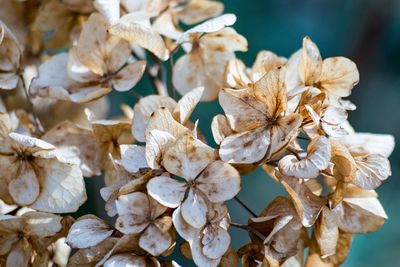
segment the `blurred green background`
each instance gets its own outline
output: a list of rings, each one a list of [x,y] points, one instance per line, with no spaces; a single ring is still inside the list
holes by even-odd
[[[279,55],[287,57],[301,47],[302,39],[306,35],[310,36],[320,49],[323,58],[340,55],[352,59],[358,66],[360,73],[360,83],[354,89],[350,98],[357,106],[357,110],[349,113],[349,119],[356,131],[393,134],[398,141],[400,134],[400,1],[392,0],[249,0],[225,0],[225,12],[235,13],[239,19],[233,27],[248,39],[250,50],[246,53],[239,53],[238,57],[245,61],[248,66],[252,64],[258,51],[264,49],[273,51]],[[377,190],[381,201],[388,215],[389,219],[381,229],[373,233],[355,237],[349,257],[343,266],[400,266],[400,216],[399,171],[400,151],[397,147],[390,158],[393,176]],[[242,188],[239,197],[256,212],[261,211],[275,196],[287,194],[260,169],[250,175],[243,177]],[[205,133],[210,144],[214,145],[209,127],[213,116],[222,112],[217,102],[199,104],[192,118],[199,118],[199,127]],[[102,211],[104,204],[99,198],[100,179],[88,180],[89,199],[98,199],[97,203],[87,203],[81,211],[100,214],[106,217]],[[136,100],[129,93],[119,94],[111,94],[112,115],[120,114],[119,103],[124,102],[133,105]],[[229,206],[233,222],[244,223],[248,220],[249,214],[234,201],[229,201]],[[237,248],[248,240],[247,234],[241,230],[231,229],[233,244]],[[150,84],[145,78],[134,90],[143,95],[151,93],[152,89]],[[187,262],[179,262],[185,266],[189,266]]]

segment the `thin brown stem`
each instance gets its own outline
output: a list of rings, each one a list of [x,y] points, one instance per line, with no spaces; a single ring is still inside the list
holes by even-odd
[[[44,129],[40,122],[39,118],[34,109],[34,106],[31,100],[31,98],[27,87],[23,76],[24,75],[20,74],[20,78],[23,88],[24,93],[29,104],[30,105],[31,113],[33,117],[33,123],[36,131],[37,130],[41,133],[39,134],[44,134]]]
[[[244,203],[236,196],[233,198],[245,209],[254,217],[257,217],[257,214],[254,212]]]
[[[175,99],[175,88],[173,84],[173,71],[174,65],[173,54],[171,54],[169,59],[170,73],[170,78],[169,82],[170,88],[170,94],[171,98]]]
[[[261,239],[261,240],[265,240],[266,238],[263,234],[247,225],[236,223],[231,222],[230,225],[233,227],[246,230],[247,231],[251,232]]]

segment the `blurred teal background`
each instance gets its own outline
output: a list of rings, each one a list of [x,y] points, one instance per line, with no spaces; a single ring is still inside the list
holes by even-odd
[[[349,113],[349,120],[355,129],[362,132],[387,133],[394,135],[397,141],[400,136],[400,1],[390,0],[330,0],[225,0],[226,12],[236,13],[238,20],[234,28],[248,39],[250,50],[246,53],[239,53],[238,57],[251,65],[258,51],[264,49],[273,51],[279,55],[287,57],[301,47],[302,38],[308,34],[319,47],[323,58],[340,55],[350,58],[358,65],[361,79],[350,98],[357,106],[357,110]],[[400,189],[399,171],[400,151],[397,147],[390,158],[393,176],[377,190],[380,195],[380,199],[388,215],[389,219],[381,229],[373,233],[355,237],[349,257],[343,266],[380,266],[389,267],[400,266]],[[261,211],[269,201],[278,195],[286,195],[283,189],[271,179],[261,169],[242,179],[242,190],[238,196],[256,212]],[[209,127],[213,116],[222,112],[217,102],[199,104],[192,118],[199,118],[199,127],[206,135],[210,143],[214,145]],[[120,114],[119,103],[123,102],[133,105],[136,100],[129,94],[111,94],[113,116]],[[232,200],[229,205],[233,222],[245,223],[250,215]],[[248,240],[247,234],[240,230],[232,229],[233,243],[236,248]],[[99,179],[88,180],[89,199],[98,197]],[[145,79],[134,90],[143,95],[153,93],[150,83]],[[94,211],[93,204],[88,203],[81,211],[102,214],[103,202],[99,200]],[[182,262],[185,267],[189,265]]]

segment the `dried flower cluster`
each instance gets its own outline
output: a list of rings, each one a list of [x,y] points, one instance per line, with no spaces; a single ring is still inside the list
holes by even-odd
[[[25,1],[3,0],[0,9],[0,224],[0,265],[9,267],[40,266],[180,266],[169,255],[177,251],[199,266],[266,266],[338,266],[347,258],[353,235],[375,231],[388,219],[375,191],[391,174],[388,158],[394,147],[393,136],[354,132],[347,120],[347,112],[356,106],[346,99],[359,80],[358,68],[351,60],[341,57],[322,59],[317,46],[308,36],[303,39],[302,47],[287,59],[268,51],[261,51],[250,69],[234,53],[247,50],[247,40],[231,27],[237,19],[233,14],[223,14],[224,4],[209,0],[31,0]],[[278,196],[258,215],[252,214],[246,225],[233,222],[225,202],[234,198],[247,208],[236,196],[241,189],[241,177],[259,166],[286,189],[288,196]],[[87,200],[84,178],[104,176],[105,187],[100,190],[107,214],[115,219],[113,225],[94,215],[86,215],[76,219],[62,214],[74,212]],[[211,127],[216,147],[212,147],[198,128],[199,122],[191,115],[200,101],[218,100],[224,112],[214,117]],[[131,91],[138,100],[134,107],[122,106],[124,117],[105,121],[109,104],[106,96],[114,89],[119,92]],[[251,241],[237,250],[233,248],[229,231],[230,226],[247,230]],[[156,93],[143,97],[131,90],[143,77],[148,75]],[[175,91],[183,96],[177,101]]]

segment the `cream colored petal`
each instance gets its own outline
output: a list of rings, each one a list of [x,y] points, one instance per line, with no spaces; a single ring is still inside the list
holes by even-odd
[[[19,171],[20,171],[19,175],[8,184],[9,192],[14,201],[20,206],[24,206],[32,204],[37,198],[39,196],[40,188],[39,182],[34,170],[28,163],[22,163]]]
[[[147,185],[147,189],[150,196],[166,207],[175,208],[179,206],[183,199],[186,191],[188,187],[183,183],[177,181],[168,177],[158,176],[160,177],[155,177],[150,180]]]
[[[97,245],[96,246],[85,249],[81,249],[79,250],[71,256],[68,262],[69,265],[74,266],[86,266],[90,265],[91,266],[95,266],[97,262],[98,262],[110,251],[111,251],[119,239],[117,238],[108,238],[102,242]]]
[[[335,97],[348,97],[351,93],[352,88],[359,82],[359,73],[355,63],[347,58],[341,57],[332,57],[324,60],[322,66],[322,71],[321,75],[320,80],[321,87],[327,91],[331,95]]]
[[[111,87],[107,85],[98,84],[93,86],[79,88],[79,90],[70,94],[69,99],[73,102],[79,103],[82,104],[94,101],[106,95],[112,91]]]
[[[179,19],[184,23],[188,25],[192,25],[203,21],[206,19],[218,16],[223,12],[224,6],[223,4],[215,1],[203,0],[192,0],[180,10],[176,14]]]
[[[245,65],[240,59],[235,58],[230,60],[229,61],[225,68],[224,76],[225,78],[225,86],[229,87],[230,88],[235,88],[239,89],[246,88],[252,81],[249,76]]]
[[[140,215],[132,214],[127,214],[125,215],[119,215],[115,223],[115,227],[121,232],[125,234],[135,234],[140,233],[145,230],[148,226],[149,222],[148,218],[145,217]]]
[[[319,169],[308,159],[306,158],[299,161],[294,155],[287,155],[279,161],[279,171],[283,174],[288,176],[292,176],[297,178],[304,179],[316,178],[320,173]]]
[[[123,16],[118,22],[113,25],[109,26],[109,32],[114,35],[118,36],[131,42],[135,43],[144,48],[148,50],[154,54],[162,60],[168,59],[169,55],[168,51],[165,46],[164,42],[161,36],[151,28],[149,18],[147,14],[143,12],[133,12]]]
[[[157,32],[163,36],[167,37],[173,40],[174,40],[178,39],[181,35],[182,34],[182,30],[177,27],[176,23],[176,19],[173,13],[171,12],[166,11],[161,14],[157,17],[155,19],[152,24],[152,28]]]
[[[181,206],[181,212],[182,216],[187,223],[196,228],[199,228],[205,225],[206,221],[207,206],[206,201],[202,196],[202,195],[197,193],[192,189],[190,189],[187,197],[183,202]]]
[[[224,72],[226,63],[231,59],[234,58],[234,53],[229,51],[215,51],[200,48],[193,50],[189,53],[182,56],[176,61],[173,71],[173,83],[176,89],[181,95],[185,95],[187,93],[193,88],[203,86],[205,89],[201,99],[201,101],[210,101],[215,100],[218,96],[218,92],[223,88],[224,78]]]
[[[337,214],[338,220],[338,224],[340,229],[348,233],[356,234],[367,233],[375,231],[381,227],[384,223],[387,216],[380,203],[374,196],[369,198],[365,198],[351,199],[349,202],[349,199],[345,199],[342,205],[337,206],[333,211]]]
[[[153,130],[147,134],[147,140],[145,150],[145,157],[148,164],[150,168],[155,169],[160,168],[160,164],[166,150],[169,145],[173,144],[176,140],[172,135],[166,132],[161,131],[157,130]]]
[[[301,160],[297,160],[293,155],[286,156],[280,160],[279,165],[279,169],[282,174],[289,176],[294,176],[303,179],[314,178],[318,176],[319,172],[327,168],[330,160],[331,153],[329,140],[325,136],[320,136],[315,138],[309,143],[308,148],[308,152],[307,157]]]
[[[230,246],[231,238],[228,232],[224,229],[220,227],[214,227],[210,226],[205,229],[204,235],[202,239],[202,246],[203,244],[202,252],[205,256],[211,259],[219,259],[223,256]]]
[[[320,80],[322,69],[322,61],[320,53],[318,47],[312,41],[308,36],[303,39],[303,46],[301,54],[301,59],[299,67],[299,74],[302,81],[305,85],[312,85]]]
[[[79,61],[87,67],[93,72],[100,76],[102,76],[110,72],[115,71],[125,63],[130,53],[129,43],[109,34],[107,30],[108,23],[104,17],[97,13],[93,13],[85,23],[82,28],[76,51]]]
[[[237,134],[231,135],[224,139],[221,143],[219,154],[222,160],[229,163],[256,163],[264,158],[270,145],[270,134],[268,130],[264,127],[260,127],[253,130],[248,131]]]
[[[16,88],[17,85],[19,80],[18,76],[13,73],[1,73],[0,76],[0,89],[9,90]]]
[[[200,40],[200,45],[204,47],[209,50],[217,52],[229,52],[240,51],[244,52],[247,51],[248,44],[246,38],[239,34],[232,28],[228,27],[220,30],[216,32],[205,34]]]
[[[54,235],[62,230],[62,217],[54,214],[41,212],[29,211],[22,215],[27,225],[26,225],[24,230],[27,235],[34,236],[45,237]]]
[[[381,155],[377,154],[369,154],[369,155],[357,157],[355,159],[357,165],[357,169],[355,177],[353,183],[359,187],[365,189],[375,189],[385,181],[391,174],[390,163],[387,158]]]
[[[155,226],[151,224],[144,232],[141,236],[139,240],[139,246],[154,256],[158,256],[164,252],[170,247],[172,243],[172,239],[169,233],[167,232],[163,232],[158,228]]]
[[[211,128],[214,140],[217,144],[219,144],[228,136],[233,134],[233,132],[226,117],[227,116],[225,116],[221,114],[217,114],[213,119],[211,124]]]
[[[49,159],[35,159],[35,163],[39,169],[37,175],[41,189],[39,196],[36,200],[30,207],[41,211],[59,213],[75,212],[87,199],[84,181],[79,166],[61,162],[55,158]]]
[[[224,111],[232,129],[239,132],[253,129],[261,126],[266,125],[266,121],[267,109],[264,103],[257,99],[252,90],[250,89],[233,90],[229,89],[222,89],[219,94],[219,102]]]
[[[159,217],[164,214],[167,209],[168,208],[164,206],[154,199],[152,197],[148,196],[149,200],[150,210],[150,217],[154,219],[155,219]],[[155,221],[154,222],[156,226],[161,226],[159,227],[162,231],[165,227],[169,228],[165,230],[167,230],[171,227],[166,227],[172,223],[167,221],[171,218],[169,216],[165,216]]]
[[[218,258],[220,259],[211,259],[204,255],[202,249],[203,247],[201,243],[201,239],[200,238],[196,238],[190,242],[191,253],[193,258],[194,263],[198,266],[216,267],[222,259]]]
[[[93,134],[92,131],[82,128],[75,124],[69,121],[65,121],[57,125],[45,133],[42,137],[43,140],[48,142],[52,144],[58,148],[56,149],[67,149],[73,147],[75,152],[73,156],[77,158],[79,162],[82,172],[85,177],[89,177],[93,176],[100,175],[101,172],[99,155],[100,151]]]
[[[131,63],[118,72],[112,79],[113,88],[118,91],[121,92],[125,92],[131,89],[139,82],[142,77],[146,67],[146,62],[144,61],[136,61],[138,62]]]
[[[77,220],[71,227],[68,233],[66,240],[67,244],[74,248],[87,248],[95,246],[107,238],[111,236],[113,232],[113,228],[105,222],[99,218],[93,215],[85,215]]]
[[[146,135],[150,132],[155,129],[167,132],[176,138],[180,137],[181,136],[185,133],[189,132],[189,129],[188,129],[176,121],[173,117],[170,111],[165,107],[161,107],[161,108],[154,112],[150,117],[146,130]]]
[[[148,196],[144,193],[140,192],[136,192],[129,194],[120,196],[116,202],[118,213],[120,215],[136,215],[140,216],[147,217],[150,215],[150,209]]]
[[[313,231],[315,237],[319,246],[322,259],[335,254],[337,250],[342,248],[337,248],[337,244],[339,237],[339,231],[336,216],[335,218],[335,213],[331,211],[328,207],[323,207],[320,217],[316,224],[316,226]]]
[[[191,134],[186,134],[177,140],[173,145],[168,148],[163,156],[162,164],[168,172],[172,173],[185,179],[188,181],[192,180],[213,161],[215,157],[213,149],[199,140],[194,138]]]
[[[95,0],[94,3],[94,7],[102,14],[106,17],[108,23],[113,24],[117,22],[120,16],[120,1],[118,0]]]
[[[166,96],[154,95],[150,95],[140,99],[138,103],[134,107],[134,115],[132,123],[132,132],[135,137],[138,141],[142,142],[146,141],[145,136],[146,128],[149,120],[153,112],[155,112],[162,107],[167,108],[171,113],[176,106],[176,102],[171,98]]]
[[[200,175],[196,180],[196,187],[204,193],[211,202],[223,202],[233,198],[240,190],[240,176],[238,172],[235,168],[228,164],[221,161],[215,161],[208,166]]]
[[[388,158],[393,151],[395,146],[395,141],[392,135],[379,134],[363,133],[352,133],[341,138],[340,142],[347,146],[352,153],[362,154],[366,153],[371,154],[380,154]]]
[[[252,81],[256,81],[262,77],[266,73],[281,66],[286,63],[286,59],[281,57],[270,51],[262,50],[258,52],[256,59],[251,68],[252,75]]]
[[[145,147],[136,145],[121,145],[120,147],[122,164],[127,171],[133,173],[138,172],[140,169],[149,168],[149,167],[146,160],[145,153]]]
[[[146,267],[147,265],[146,259],[143,257],[130,254],[119,254],[111,256],[107,261],[104,262],[104,267],[117,267],[121,266],[128,267]]]
[[[195,239],[199,239],[200,231],[202,229],[198,229],[193,227],[184,220],[181,213],[181,207],[177,207],[173,213],[172,218],[173,224],[176,230],[181,237],[187,241],[189,241]]]
[[[218,31],[222,29],[226,26],[230,26],[234,24],[236,21],[236,16],[233,14],[225,14],[218,17],[210,19],[184,32],[178,40],[178,44],[186,40],[190,35],[190,34],[197,33],[210,33]]]
[[[288,192],[294,204],[298,214],[301,219],[303,226],[307,227],[311,227],[314,223],[321,211],[322,207],[327,203],[325,198],[314,195],[308,187],[300,183],[298,179],[291,177],[287,177],[280,175],[280,180],[282,184]]]
[[[23,267],[28,266],[30,259],[30,254],[32,250],[32,248],[29,244],[24,242],[24,240],[20,240],[14,248],[8,255],[7,259],[6,264],[7,267]]]
[[[68,92],[65,90],[71,85],[71,81],[67,74],[68,53],[61,53],[52,57],[39,66],[38,73],[38,77],[34,79],[31,84],[29,89],[30,93],[34,96],[38,96],[45,97],[50,96],[61,99],[68,99]],[[58,91],[59,92],[63,92],[63,95],[59,95]]]
[[[183,96],[182,97],[178,102],[173,112],[173,116],[183,125],[188,121],[196,106],[199,102],[201,98],[204,91],[204,87],[199,87],[194,89],[193,89],[188,93]]]
[[[287,106],[287,100],[286,91],[284,87],[284,72],[279,69],[274,69],[267,73],[259,80],[254,84],[254,93],[258,100],[263,102],[266,106],[266,113],[269,119],[273,119],[277,118],[280,114],[286,110]]]

